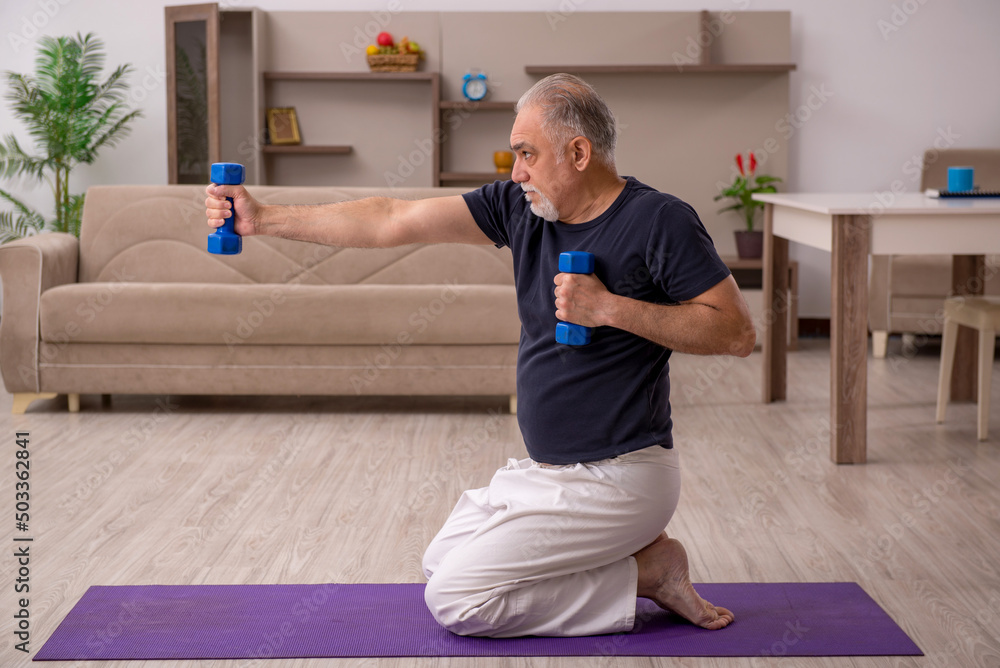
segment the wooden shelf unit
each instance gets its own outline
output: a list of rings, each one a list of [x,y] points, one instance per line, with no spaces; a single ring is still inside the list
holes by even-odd
[[[448,113],[513,112],[517,102],[484,100],[479,102],[440,99],[440,74],[436,72],[408,72],[390,73],[302,71],[267,71],[263,73],[263,83],[286,81],[336,82],[341,81],[380,82],[387,81],[410,82],[429,82],[432,87],[433,118],[435,119],[434,136],[445,138],[443,115]],[[702,64],[564,65],[525,65],[524,70],[528,75],[543,76],[563,71],[579,74],[699,75],[710,74],[784,74],[796,69],[795,63],[759,64]],[[432,185],[438,186],[448,183],[488,183],[504,175],[487,171],[441,171],[441,149],[436,142],[433,157]],[[261,148],[265,155],[283,154],[290,155],[346,155],[353,152],[351,146],[265,145]]]
[[[270,96],[269,82],[372,82],[429,83],[432,109],[431,117],[432,121],[431,136],[438,136],[440,132],[440,73],[432,71],[402,72],[353,72],[331,71],[263,71],[262,76],[263,82],[265,106],[273,106],[267,102]],[[353,146],[347,145],[281,145],[267,144],[261,147],[263,155],[348,155],[354,152]],[[440,185],[440,151],[435,143],[431,156],[432,185]]]
[[[387,72],[383,73],[371,72],[340,72],[318,71],[293,71],[287,72],[265,71],[263,77],[265,81],[382,81],[390,80],[409,81],[437,81],[440,75],[436,72]]]
[[[517,102],[487,101],[448,101],[442,100],[440,103],[440,110],[459,110],[472,112],[482,110],[513,111]]]
[[[430,49],[424,72],[314,71],[300,69],[312,61],[305,57],[290,58],[287,53],[297,53],[297,44],[277,44],[272,48],[283,56],[261,58],[270,68],[259,68],[257,82],[261,90],[261,113],[266,107],[304,105],[315,110],[328,103],[337,108],[355,109],[372,100],[407,100],[406,139],[400,139],[399,125],[358,114],[349,117],[350,135],[340,135],[331,119],[308,120],[328,133],[316,132],[316,141],[332,145],[347,137],[353,146],[265,145],[258,149],[266,182],[279,183],[306,169],[298,155],[352,156],[369,180],[377,182],[396,173],[406,180],[420,166],[418,182],[434,186],[482,184],[510,176],[492,171],[488,151],[506,149],[510,124],[506,122],[517,104],[512,100],[468,101],[460,98],[461,68],[466,66],[439,49]],[[510,87],[491,91],[509,98],[545,75],[565,71],[583,75],[625,75],[625,89],[637,88],[662,77],[684,76],[684,86],[700,89],[713,84],[696,80],[717,75],[753,78],[751,83],[735,83],[739,90],[751,86],[774,88],[771,78],[787,77],[797,66],[789,61],[790,50],[784,45],[789,30],[779,12],[747,12],[746,20],[728,27],[725,39],[702,40],[700,34],[719,35],[720,14],[701,11],[691,24],[689,12],[677,12],[685,25],[675,30],[672,22],[656,23],[679,52],[685,53],[689,63],[670,62],[661,50],[637,49],[634,63],[615,62],[624,52],[604,50],[605,57],[594,57],[590,49],[578,50],[560,42],[556,47],[536,49],[535,56],[504,66],[486,59],[482,64]],[[312,34],[314,38],[341,29],[334,12],[306,20],[293,12],[274,12],[283,35]],[[435,24],[439,41],[453,43],[458,52],[477,51],[483,40],[470,35],[463,22],[471,19],[461,14],[445,15]],[[357,96],[347,82],[430,85],[430,100],[422,90],[409,89],[397,97],[395,90],[359,88]],[[354,178],[354,162],[335,162],[330,172]],[[748,48],[760,34],[774,36],[775,48]],[[696,53],[684,47],[683,35],[694,35],[700,47]],[[371,155],[373,135],[392,151]],[[493,32],[506,33],[508,15],[503,14]],[[607,26],[585,22],[590,33],[599,34]],[[526,13],[527,20],[537,29],[539,13]],[[486,35],[487,53],[494,53],[491,35]],[[425,151],[428,161],[421,163],[417,151]],[[548,64],[564,59],[578,64]],[[323,89],[323,82],[333,82],[337,85]],[[661,80],[653,86],[673,85]],[[429,131],[424,128],[430,110]],[[618,14],[608,13],[608,18],[617,20]]]
[[[796,66],[792,63],[713,63],[713,39],[700,49],[698,62],[682,63],[597,65],[525,65],[525,74],[545,76],[561,72],[565,72],[583,75],[588,74],[766,74],[785,74],[795,70]],[[707,10],[701,10],[699,18],[702,34],[713,34],[711,13]]]
[[[513,113],[516,103],[512,101],[464,101],[442,100],[439,105],[439,111],[443,119],[449,112],[454,112],[468,114],[479,112],[504,111]],[[495,171],[441,171],[438,176],[437,185],[442,185],[448,183],[471,183],[486,184],[498,179],[510,178],[510,173],[502,174]],[[445,123],[441,122],[441,127],[445,128]]]
[[[789,63],[778,63],[774,64],[646,64],[624,65],[527,65],[524,70],[528,74],[545,76],[561,72],[580,74],[775,74],[786,73],[796,70],[796,65]]]
[[[344,155],[352,153],[353,149],[350,145],[278,145],[268,144],[261,147],[264,154],[317,154]]]

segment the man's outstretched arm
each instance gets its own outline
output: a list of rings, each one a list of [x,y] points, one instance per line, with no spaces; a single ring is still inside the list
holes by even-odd
[[[242,236],[266,235],[343,247],[388,247],[416,243],[454,243],[487,244],[492,243],[474,220],[463,197],[455,196],[410,200],[376,197],[343,202],[312,205],[264,205],[258,202],[241,186],[210,185],[207,189],[206,207],[208,226],[218,228],[232,213],[225,197],[233,197],[237,217],[235,231]]]

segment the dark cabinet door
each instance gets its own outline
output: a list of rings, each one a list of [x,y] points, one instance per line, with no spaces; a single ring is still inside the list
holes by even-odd
[[[210,164],[220,161],[219,36],[220,32],[218,3],[165,7],[166,42],[168,153],[168,182],[172,184],[208,183]]]

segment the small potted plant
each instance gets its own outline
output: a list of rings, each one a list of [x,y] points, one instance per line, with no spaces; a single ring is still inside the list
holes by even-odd
[[[740,259],[761,258],[763,246],[763,232],[754,229],[754,223],[758,210],[763,208],[765,204],[752,199],[753,195],[759,193],[773,193],[777,191],[773,184],[781,181],[780,178],[756,173],[757,161],[754,152],[750,151],[747,166],[745,170],[743,155],[738,153],[735,158],[738,171],[731,185],[724,188],[713,200],[717,201],[724,198],[735,200],[733,204],[719,210],[720,213],[731,210],[741,212],[747,229],[735,232],[737,251]]]

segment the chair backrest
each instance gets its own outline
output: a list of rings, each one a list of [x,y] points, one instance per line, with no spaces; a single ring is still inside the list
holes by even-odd
[[[953,166],[965,166],[974,168],[974,184],[983,189],[1000,190],[1000,148],[994,149],[928,149],[924,154],[921,189],[945,189],[947,185],[947,168]]]

